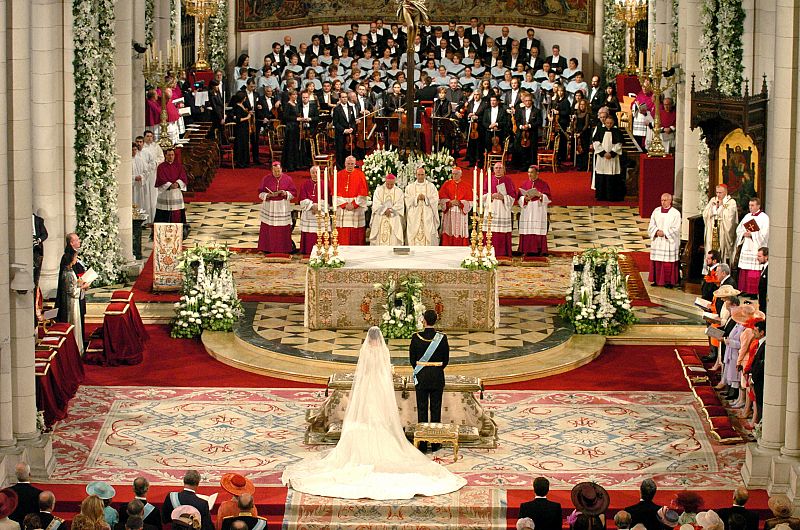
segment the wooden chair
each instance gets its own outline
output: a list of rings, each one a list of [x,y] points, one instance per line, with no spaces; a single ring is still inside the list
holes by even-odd
[[[510,135],[506,137],[503,145],[503,149],[501,154],[494,154],[488,151],[485,156],[485,168],[493,167],[494,163],[500,162],[505,168],[505,163],[510,141],[511,136]]]
[[[269,147],[271,159],[271,162],[281,161],[284,144],[284,132],[285,126],[280,124],[274,131],[270,131],[268,135]]]
[[[225,123],[220,144],[220,157],[223,162],[226,155],[230,156],[231,169],[235,169],[234,154],[235,131],[236,123]]]
[[[537,164],[540,168],[544,165],[550,165],[553,173],[557,173],[557,164],[556,159],[561,139],[561,135],[557,134],[553,143],[552,149],[539,150],[537,156]]]
[[[311,138],[310,142],[311,148],[313,165],[319,166],[323,168],[327,167],[330,175],[333,171],[334,158],[333,154],[320,152],[320,137],[325,135],[319,132],[315,137]]]

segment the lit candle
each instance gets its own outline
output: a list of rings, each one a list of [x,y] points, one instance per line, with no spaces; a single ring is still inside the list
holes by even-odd
[[[643,52],[641,49],[639,52],[639,68],[640,72],[643,72],[644,64],[643,56]]]
[[[484,170],[481,168],[479,176],[479,209],[478,214],[481,215],[483,214],[484,194]]]
[[[328,167],[326,167],[324,172],[323,195],[324,203],[323,208],[324,206],[324,211],[327,211],[328,193],[328,177],[329,179]]]
[[[333,174],[333,199],[332,206],[335,213],[337,207],[338,191],[338,171],[336,167],[334,167]]]
[[[473,170],[473,202],[472,209],[473,207],[473,212],[477,213],[477,165]]]

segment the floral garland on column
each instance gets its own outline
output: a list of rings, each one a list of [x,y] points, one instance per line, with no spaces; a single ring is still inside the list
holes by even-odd
[[[210,58],[210,63],[213,70],[224,70],[227,62],[228,32],[228,15],[227,0],[219,0],[217,10],[217,14],[209,19],[208,24],[209,32],[208,39],[208,43]]]
[[[716,34],[716,13],[718,6],[716,0],[702,0],[700,7],[700,22],[702,27],[702,31],[700,41],[700,63],[702,75],[698,76],[697,83],[699,90],[705,90],[711,86],[711,82],[717,71]]]
[[[704,137],[701,137],[698,152],[697,172],[698,178],[698,205],[699,211],[703,211],[708,202],[709,178],[709,149]]]
[[[123,262],[119,238],[117,208],[118,185],[115,173],[118,165],[114,115],[114,94],[103,81],[114,78],[114,61],[115,39],[113,0],[73,0],[74,35],[74,53],[73,60],[75,93],[82,96],[75,99],[75,193],[77,222],[76,230],[83,240],[81,254],[99,275],[94,285],[112,284],[120,279]]]
[[[679,48],[679,0],[672,0],[672,24],[671,31],[672,51],[677,55]]]
[[[150,46],[154,40],[154,22],[155,4],[155,0],[145,0],[144,27],[145,25],[145,45]]]
[[[170,17],[169,22],[170,42],[177,43],[178,41],[176,38],[177,25],[178,21],[177,8],[176,0],[170,0]]]
[[[741,96],[742,75],[744,71],[742,37],[744,33],[744,25],[745,13],[742,7],[741,0],[719,0],[717,15],[717,65],[724,65],[717,69],[718,87],[725,96]]]
[[[604,0],[603,56],[604,70],[606,82],[611,82],[625,67],[625,44],[626,28],[624,22],[618,19],[616,15],[615,0]]]

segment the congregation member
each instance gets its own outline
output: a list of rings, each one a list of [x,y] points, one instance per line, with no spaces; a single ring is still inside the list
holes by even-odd
[[[17,509],[18,503],[18,497],[15,491],[9,488],[0,489],[0,530],[20,530],[20,523],[8,517]]]
[[[790,530],[800,530],[800,518],[792,517],[793,509],[791,500],[784,494],[770,495],[768,502],[768,506],[773,516],[765,521],[764,526],[764,530],[773,530],[779,525],[783,524],[788,526]]]
[[[548,253],[547,235],[549,226],[548,217],[548,205],[553,201],[549,185],[539,178],[539,166],[531,165],[528,169],[528,179],[520,187],[519,205],[521,209],[519,224],[519,245],[518,252],[524,256],[531,254],[535,256],[542,256]]]
[[[681,239],[681,213],[672,206],[672,196],[665,192],[661,197],[661,206],[656,208],[651,215],[648,231],[651,242],[650,263],[651,261],[649,280],[653,286],[664,286],[670,288],[679,284],[680,260],[679,252]]]
[[[201,525],[200,530],[214,530],[214,526],[210,514],[208,502],[197,495],[196,491],[200,483],[200,474],[194,470],[190,470],[185,473],[183,480],[184,486],[182,490],[168,493],[163,502],[161,511],[163,524],[168,525],[173,521],[173,511],[178,508],[183,507],[193,507],[199,512],[201,520]]]
[[[767,285],[768,287],[768,267],[769,251],[768,247],[765,246],[758,249],[757,260],[761,266],[761,270],[759,278],[758,291],[758,297],[759,309],[766,314],[767,310],[768,296]]]
[[[754,351],[751,364],[744,370],[749,371],[750,375],[753,393],[753,416],[750,424],[745,423],[743,427],[747,429],[753,429],[760,422],[763,412],[764,380],[765,372],[766,320],[759,320],[754,325],[754,346],[751,347]],[[746,411],[739,417],[747,417]]]
[[[492,213],[491,229],[492,233],[492,245],[497,257],[510,257],[512,253],[512,208],[516,200],[516,188],[510,178],[506,175],[504,166],[500,161],[494,164],[494,171],[487,174],[485,179],[484,186],[485,193],[482,199],[485,205],[484,216],[482,223],[482,232],[485,239],[488,225],[488,213]]]
[[[759,516],[757,512],[744,508],[749,498],[749,491],[745,488],[741,486],[734,489],[732,506],[718,509],[716,512],[727,528],[731,516],[737,514],[743,517],[746,522],[746,530],[759,530]]]
[[[187,223],[183,195],[187,188],[188,178],[183,164],[176,160],[174,149],[170,148],[165,151],[165,160],[158,166],[155,183],[157,190],[156,212],[153,222],[162,223],[183,223],[183,236],[185,240],[190,228]]]
[[[715,187],[715,195],[708,203],[702,212],[704,223],[704,237],[705,249],[719,251],[721,262],[731,264],[735,253],[736,232],[738,221],[738,211],[735,199],[728,194],[728,189],[726,185],[722,184]]]
[[[757,257],[758,249],[762,247],[768,247],[769,233],[769,217],[761,209],[761,200],[757,197],[752,197],[748,203],[749,211],[741,220],[736,230],[736,248],[740,248],[738,265],[739,273],[737,285],[742,292],[751,295],[758,295],[758,289],[761,267]]]
[[[414,246],[438,246],[439,214],[438,210],[439,200],[438,191],[433,183],[426,180],[425,168],[421,166],[416,168],[415,173],[416,180],[407,184],[405,191],[406,219],[408,244]]]
[[[16,484],[9,487],[17,496],[17,506],[8,516],[8,518],[21,524],[27,514],[39,512],[39,494],[43,491],[31,484],[30,467],[27,463],[20,462],[15,465]]]
[[[404,244],[405,211],[405,196],[403,190],[396,186],[396,177],[393,173],[385,176],[384,182],[375,189],[372,199],[372,211],[370,231],[370,244],[382,246],[400,246]]]
[[[52,491],[46,490],[40,493],[39,497],[38,516],[44,529],[53,530],[57,530],[61,528],[67,528],[63,519],[53,514],[55,509],[56,501],[55,495]],[[103,518],[102,507],[102,503],[100,503],[100,510],[99,517]]]
[[[231,99],[231,108],[226,118],[226,122],[235,124],[234,129],[233,162],[234,166],[240,169],[249,167],[250,161],[249,149],[250,121],[250,113],[244,104],[246,97],[244,93],[239,90]]]
[[[624,200],[625,190],[625,184],[621,161],[623,149],[623,134],[614,124],[614,118],[609,114],[604,119],[603,126],[597,128],[593,136],[595,179],[595,199],[599,201],[619,201]]]
[[[441,227],[441,246],[465,246],[470,245],[470,214],[473,204],[473,191],[470,183],[463,180],[462,175],[462,169],[455,165],[452,170],[452,177],[443,184],[439,191],[440,208],[442,213]]]
[[[115,489],[109,484],[103,481],[92,481],[86,487],[86,494],[90,496],[97,496],[103,503],[103,517],[108,526],[113,529],[119,521],[119,514],[116,509],[110,505],[116,493]]]
[[[338,241],[340,245],[364,245],[366,234],[366,221],[365,216],[366,208],[369,197],[369,191],[363,171],[355,166],[356,160],[352,155],[346,158],[344,162],[344,170],[338,171],[337,182],[337,191],[336,202],[333,206],[335,213],[335,222],[338,233]]]
[[[120,512],[120,523],[125,524],[129,514],[135,514],[142,517],[145,530],[161,530],[162,526],[160,514],[155,506],[147,500],[150,485],[148,480],[144,477],[140,477],[135,478],[132,485],[134,496],[132,500],[128,503],[128,509]],[[136,508],[136,510],[131,511],[131,508]]]
[[[76,343],[79,349],[83,352],[83,337],[84,321],[80,303],[87,285],[79,278],[77,269],[78,253],[73,247],[67,246],[61,259],[59,271],[56,301],[58,313],[55,321],[68,323],[74,326],[73,331]]]
[[[255,486],[251,480],[237,473],[225,473],[220,480],[220,485],[227,493],[231,494],[231,499],[222,502],[219,507],[216,516],[215,530],[222,530],[224,518],[240,515],[246,513],[251,516],[258,516],[258,510],[252,501],[255,490]],[[250,504],[249,509],[243,510],[240,509],[240,504]],[[242,503],[242,500],[251,502],[248,503]]]
[[[277,253],[286,254],[291,252],[293,247],[291,236],[292,229],[291,202],[297,195],[296,187],[291,177],[283,171],[280,161],[274,161],[272,165],[272,172],[263,177],[259,187],[259,198],[262,202],[260,213],[260,230],[257,250],[267,253]]]
[[[662,530],[658,517],[658,512],[661,507],[653,501],[657,490],[657,484],[651,477],[642,481],[639,488],[640,494],[640,501],[623,509],[629,516],[629,529],[638,524],[642,524],[648,529]]]
[[[534,521],[535,529],[543,530],[547,529],[558,530],[562,528],[562,509],[560,503],[549,500],[547,496],[549,492],[550,484],[549,480],[544,477],[536,477],[533,482],[533,487],[535,498],[531,501],[525,502],[520,505],[519,512],[519,518],[529,518]]]
[[[323,191],[324,182],[321,176],[321,170],[319,166],[312,166],[310,170],[310,179],[305,181],[300,190],[299,200],[300,212],[299,226],[300,230],[300,253],[304,255],[310,255],[314,247],[317,243],[318,221],[317,215],[319,207],[319,199]],[[326,223],[325,227],[326,231],[330,223]]]

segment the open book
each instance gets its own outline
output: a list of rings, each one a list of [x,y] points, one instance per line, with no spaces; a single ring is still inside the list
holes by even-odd
[[[208,503],[209,509],[211,511],[212,511],[217,499],[219,493],[215,493],[211,495],[205,495],[197,494],[197,498],[198,497],[204,500]]]
[[[706,329],[705,333],[708,337],[716,339],[722,339],[724,335],[724,330],[710,326]]]
[[[717,314],[709,312],[703,312],[702,317],[707,321],[709,321],[715,323],[720,323],[721,321],[720,317]]]
[[[711,302],[702,298],[698,297],[694,299],[694,305],[698,307],[707,311],[710,310],[711,306]]]
[[[87,284],[91,284],[95,280],[98,278],[98,275],[94,269],[90,267],[81,275],[80,279]]]

